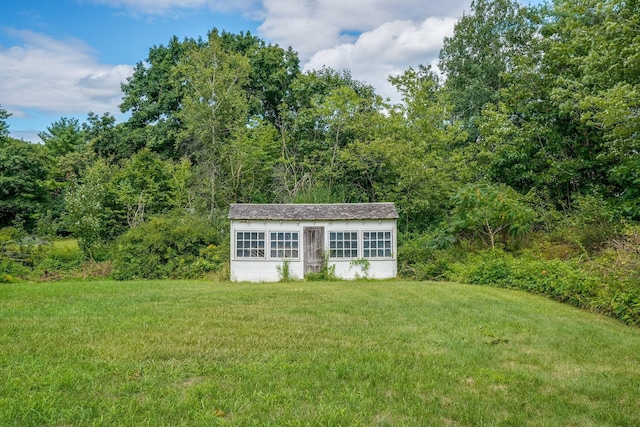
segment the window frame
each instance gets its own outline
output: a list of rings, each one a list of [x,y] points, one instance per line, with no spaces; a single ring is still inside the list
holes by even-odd
[[[302,249],[301,246],[300,231],[296,230],[267,230],[268,238],[268,259],[273,260],[299,260]],[[272,251],[285,251],[285,256],[272,256]],[[297,251],[297,256],[286,257],[287,250],[293,251]],[[277,238],[272,241],[272,234],[283,234],[283,239],[281,240]],[[285,247],[281,248],[277,247],[279,242],[283,243]],[[289,240],[291,244],[291,248],[286,248],[286,244]],[[286,237],[287,234],[291,234],[291,238],[287,241]],[[293,239],[293,235],[296,235],[296,239]],[[273,247],[273,243],[276,243],[276,247]],[[294,244],[297,246],[294,249]]]
[[[329,259],[338,261],[341,260],[351,260],[359,258],[361,245],[360,246],[361,234],[359,230],[329,230],[328,243]],[[334,251],[350,251],[350,256],[338,256],[331,253]],[[351,238],[348,240],[344,238],[344,234],[348,234],[352,235],[355,234],[355,240]],[[354,241],[357,247],[344,248],[344,244],[348,241],[351,247]],[[337,234],[343,234],[343,238],[339,240],[337,238]],[[332,240],[331,235],[336,234],[336,239]],[[337,247],[339,243],[342,243],[342,248]],[[335,248],[332,247],[332,243],[336,244]],[[354,250],[355,248],[355,256],[352,255]]]
[[[366,259],[378,259],[382,260],[393,259],[395,255],[393,250],[394,246],[394,235],[393,230],[362,230],[362,257]],[[375,255],[365,255],[367,251],[376,251]],[[383,256],[379,255],[379,251],[383,251]],[[383,247],[379,247],[380,242],[383,242]],[[375,239],[371,239],[371,235],[375,235]],[[376,246],[370,246],[373,241]],[[378,234],[383,234],[381,239]],[[368,234],[369,238],[366,237]]]
[[[266,236],[266,231],[246,230],[235,230],[234,247],[234,259],[243,260],[262,260],[267,259]],[[239,251],[249,251],[249,256],[239,255]],[[244,246],[244,242],[249,242],[249,247],[245,248]],[[256,251],[256,255],[252,257],[251,253],[254,249]],[[240,241],[238,237],[242,233],[243,237]],[[255,249],[251,243],[255,241],[256,243]],[[249,239],[244,239],[248,233]],[[243,242],[242,247],[239,244],[241,240]],[[252,234],[256,234],[255,240],[252,235]],[[260,250],[262,250],[262,256],[260,256]],[[262,247],[260,247],[260,242],[262,242]],[[262,239],[259,238],[262,233]]]

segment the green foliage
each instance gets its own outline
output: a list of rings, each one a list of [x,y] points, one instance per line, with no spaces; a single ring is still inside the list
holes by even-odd
[[[114,243],[113,263],[114,263],[113,277],[119,280],[135,279],[186,278],[202,277],[206,273],[220,271],[228,259],[228,247],[226,248],[215,226],[210,220],[186,214],[157,216],[121,235]]]
[[[618,237],[623,228],[623,224],[607,201],[603,200],[602,196],[586,195],[584,196],[576,196],[574,199],[574,210],[563,227],[561,227],[560,232],[567,241],[580,247],[586,252],[591,252],[602,248],[605,243]]]
[[[486,250],[469,256],[463,261],[452,265],[446,278],[464,283],[520,289],[547,296],[572,305],[604,313],[616,318],[625,323],[632,325],[640,325],[640,287],[636,272],[629,274],[611,274],[615,269],[612,265],[612,255],[616,261],[613,265],[623,266],[628,261],[633,269],[640,265],[640,259],[635,248],[636,254],[621,260],[619,254],[609,253],[585,264],[576,259],[565,261],[557,259],[541,260],[529,254],[517,257],[499,250]]]
[[[329,254],[325,253],[323,257],[324,261],[321,269],[317,272],[309,272],[305,274],[305,280],[308,281],[318,282],[319,281],[335,281],[340,280],[335,273],[335,265],[329,265]]]
[[[9,133],[9,126],[6,121],[11,115],[10,113],[9,113],[4,109],[0,106],[0,148],[2,148]]]
[[[20,277],[24,277],[28,273],[29,269],[27,268],[21,263],[8,258],[0,257],[0,283],[12,283],[20,281]]]
[[[38,135],[43,142],[48,153],[52,156],[56,157],[63,156],[71,152],[78,150],[85,141],[79,121],[73,118],[62,118],[48,127],[46,132],[40,132]]]
[[[111,183],[114,168],[108,165],[104,160],[100,159],[85,172],[82,182],[75,182],[68,190],[65,196],[66,222],[67,228],[78,241],[81,249],[90,257],[95,257],[107,243],[124,229],[124,224],[120,219],[122,215],[117,209],[115,192]]]
[[[441,233],[437,232],[433,234],[415,235],[404,237],[403,241],[398,248],[398,256],[399,272],[402,277],[418,280],[443,280],[447,278],[452,264],[460,261],[462,255],[452,248],[453,238],[448,236],[443,236]]]
[[[467,283],[521,289],[536,293],[543,294],[573,305],[587,307],[596,296],[597,282],[587,274],[581,271],[576,264],[555,260],[538,260],[526,257],[517,257],[499,250],[486,250],[468,258],[464,264],[459,264],[451,275],[452,279]]]
[[[281,266],[276,266],[276,269],[278,273],[280,283],[281,282],[289,282],[295,280],[295,279],[292,275],[291,271],[290,260],[286,259],[283,262]]]
[[[496,242],[496,237],[500,234],[507,236],[519,235],[529,231],[534,219],[534,212],[523,200],[522,196],[509,187],[502,185],[478,184],[470,184],[460,189],[452,199],[453,205],[451,216],[453,231],[459,233],[465,231],[479,234],[484,241],[485,236],[489,238],[489,246],[494,249]],[[503,243],[507,243],[505,236]]]
[[[477,126],[476,121],[484,108],[488,105],[497,105],[501,96],[500,91],[505,85],[505,76],[513,66],[515,57],[527,54],[528,44],[535,40],[535,27],[527,16],[528,11],[515,0],[474,0],[471,4],[471,12],[465,15],[455,24],[453,37],[445,37],[440,56],[439,67],[446,75],[446,87],[451,96],[455,116],[462,120],[469,135],[469,141],[474,142],[477,136]]]
[[[357,258],[359,259],[354,259],[349,263],[350,267],[359,270],[359,272],[356,272],[355,275],[356,279],[367,279],[369,276],[369,272],[371,264],[369,260],[365,258]]]
[[[48,197],[46,181],[48,177],[49,164],[42,146],[8,138],[0,150],[0,228],[11,225],[15,221],[23,221],[27,228],[31,228],[35,223],[37,215],[47,201]]]
[[[172,183],[176,182],[177,175],[173,175],[174,169],[174,162],[161,160],[158,155],[147,149],[143,149],[130,158],[125,160],[120,168],[111,177],[116,200],[119,205],[126,210],[126,221],[129,227],[136,227],[144,221],[146,215],[151,215],[165,212],[173,207],[170,200]]]

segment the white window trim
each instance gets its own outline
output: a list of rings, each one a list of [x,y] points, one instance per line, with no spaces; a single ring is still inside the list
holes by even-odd
[[[362,240],[362,235],[361,230],[331,230],[328,232],[327,239],[328,245],[327,249],[330,255],[332,250],[331,245],[331,233],[356,233],[356,241],[357,245],[356,252],[356,256],[342,257],[333,256],[329,255],[329,259],[333,261],[353,260],[359,258],[361,254]],[[334,249],[338,250],[337,248]],[[344,248],[341,249],[344,250]]]
[[[281,261],[284,260],[288,260],[297,261],[301,259],[301,254],[303,249],[301,242],[301,232],[298,230],[268,230],[267,233],[268,248],[267,259],[272,260],[277,260]],[[294,233],[298,235],[298,240],[297,238],[298,246],[298,257],[272,257],[271,254],[271,233]]]
[[[394,246],[395,248],[395,234],[392,229],[372,230],[363,229],[361,235],[362,245],[361,250],[362,258],[373,260],[391,260],[395,259]],[[365,233],[390,233],[390,239],[389,239],[391,247],[389,256],[365,256],[364,253],[365,249],[364,245]],[[368,250],[372,250],[372,248],[368,248]],[[375,248],[376,252],[377,252],[378,248]],[[378,241],[377,237],[375,240]]]
[[[233,231],[235,232],[233,242],[234,250],[233,252],[235,260],[247,260],[252,261],[263,260],[267,259],[267,232],[260,230],[247,230],[237,229]],[[261,256],[251,257],[238,256],[238,233],[261,233],[265,234],[264,239],[264,246],[262,249],[265,255]],[[247,248],[242,248],[243,251]],[[257,241],[261,241],[258,238]],[[251,248],[248,249],[251,250]]]

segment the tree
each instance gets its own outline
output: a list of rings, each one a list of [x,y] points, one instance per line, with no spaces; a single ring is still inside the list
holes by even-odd
[[[571,126],[568,130],[575,130],[572,135],[574,143],[572,147],[584,165],[585,187],[590,190],[596,182],[598,192],[617,199],[624,214],[634,218],[640,218],[640,193],[637,189],[640,182],[638,167],[640,163],[638,136],[640,129],[640,56],[640,6],[637,1],[611,0],[562,0],[554,3],[551,21],[543,28],[547,43],[543,70],[548,76],[553,89],[551,99],[561,115]]]
[[[15,221],[24,221],[27,227],[33,227],[37,215],[43,209],[48,200],[48,194],[46,182],[49,172],[47,159],[42,146],[25,142],[8,137],[4,137],[4,142],[0,150],[0,228],[10,225]]]
[[[87,141],[87,145],[92,149],[95,154],[114,163],[122,160],[128,158],[145,145],[143,144],[134,144],[130,143],[132,130],[123,126],[118,127],[114,116],[108,113],[99,116],[92,112],[88,114],[87,120],[82,126],[83,132]]]
[[[6,138],[8,137],[9,133],[9,126],[6,122],[6,118],[7,120],[11,115],[4,109],[0,106],[0,146],[1,148]]]
[[[520,6],[516,0],[474,0],[471,4],[471,13],[465,15],[455,24],[453,37],[445,37],[440,56],[439,67],[446,75],[446,86],[449,91],[455,117],[462,121],[468,133],[469,141],[475,141],[477,134],[476,121],[487,104],[496,105],[500,99],[500,90],[505,87],[504,74],[509,72],[513,65],[513,58],[524,55],[528,52],[528,44],[535,40],[536,25],[528,18],[528,9]]]
[[[167,212],[173,208],[171,201],[172,185],[176,178],[173,162],[161,160],[158,155],[146,148],[140,151],[130,158],[125,160],[122,165],[112,176],[113,189],[116,202],[126,211],[126,222],[131,229],[143,223],[149,215]]]
[[[183,100],[183,107],[177,116],[183,124],[180,137],[189,155],[193,157],[203,175],[207,178],[202,181],[205,185],[202,194],[207,194],[209,215],[213,216],[221,201],[228,204],[223,185],[225,172],[228,167],[222,155],[223,148],[230,140],[237,130],[248,125],[248,95],[243,88],[251,70],[247,58],[237,53],[225,50],[221,39],[216,32],[211,32],[206,47],[193,48],[186,54],[176,72],[182,80],[181,86],[185,87],[186,94]]]
[[[117,208],[115,192],[111,183],[114,172],[114,166],[109,165],[104,159],[100,158],[84,172],[82,178],[74,181],[65,194],[66,227],[78,241],[80,247],[87,257],[95,257],[102,247],[116,236],[126,229],[121,219],[122,211]]]
[[[47,127],[47,131],[38,133],[38,135],[43,142],[50,155],[55,157],[59,157],[79,149],[85,142],[81,127],[78,120],[74,118],[68,118],[64,117]]]
[[[342,194],[342,189],[333,185],[337,171],[336,162],[340,150],[356,140],[370,140],[381,124],[383,106],[381,98],[376,95],[372,87],[353,79],[347,70],[337,71],[327,68],[323,68],[299,76],[291,85],[291,94],[287,105],[282,105],[281,120],[278,126],[281,139],[281,155],[275,169],[275,195],[281,201],[289,202],[295,199],[299,193],[314,192],[313,187],[319,186],[323,193],[326,188],[333,188],[337,194]]]
[[[121,86],[124,95],[120,110],[132,114],[126,124],[127,133],[131,135],[136,143],[132,144],[136,151],[146,145],[167,157],[174,158],[180,157],[180,153],[176,151],[176,136],[181,124],[175,114],[180,110],[185,89],[175,80],[175,67],[181,62],[186,51],[195,47],[199,43],[192,39],[186,39],[181,42],[174,35],[166,46],[161,45],[152,47],[145,61],[137,63],[132,76]],[[113,147],[109,151],[116,151]]]
[[[400,75],[388,78],[401,95],[403,103],[390,109],[385,128],[393,131],[386,138],[389,142],[391,165],[398,179],[388,181],[383,188],[385,199],[396,201],[406,231],[423,231],[432,228],[442,220],[449,209],[450,197],[459,185],[468,181],[472,176],[471,169],[466,165],[460,149],[467,136],[458,121],[453,121],[451,117],[452,108],[447,91],[442,88],[437,77],[429,67],[420,66],[416,69],[410,68]]]
[[[519,194],[509,187],[502,185],[480,184],[470,184],[459,189],[452,199],[453,207],[451,215],[453,228],[455,232],[469,231],[475,233],[479,233],[482,239],[488,237],[491,248],[495,248],[496,238],[501,232],[510,235],[516,235],[521,234],[529,230],[532,224],[534,216],[533,210],[526,205]]]

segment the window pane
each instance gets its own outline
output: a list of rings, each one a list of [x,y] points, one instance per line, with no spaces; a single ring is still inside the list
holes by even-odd
[[[236,252],[235,256],[238,258],[262,258],[266,255],[264,251],[265,243],[264,238],[265,232],[237,232],[235,246],[236,244]]]
[[[271,248],[278,250],[271,252],[270,256],[273,258],[285,258],[298,257],[299,253],[298,251],[292,251],[292,249],[298,249],[299,232],[274,232],[270,233],[271,239]]]
[[[378,231],[374,232],[363,232],[363,245],[365,249],[363,252],[363,257],[377,257],[382,258],[387,257],[392,257],[392,232],[388,231]]]

